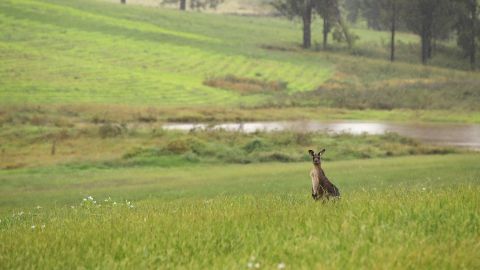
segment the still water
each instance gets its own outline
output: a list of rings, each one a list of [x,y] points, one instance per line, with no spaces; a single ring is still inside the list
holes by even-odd
[[[163,129],[188,131],[197,129],[221,129],[240,132],[251,133],[258,131],[263,131],[270,132],[288,130],[300,132],[348,133],[356,135],[365,133],[370,134],[383,134],[389,132],[397,133],[404,136],[413,138],[423,142],[440,145],[446,145],[470,148],[474,150],[480,150],[480,125],[476,124],[428,124],[422,123],[418,124],[364,121],[337,121],[331,122],[309,121],[284,121],[282,122],[255,122],[212,124],[186,123],[172,123],[163,125]]]

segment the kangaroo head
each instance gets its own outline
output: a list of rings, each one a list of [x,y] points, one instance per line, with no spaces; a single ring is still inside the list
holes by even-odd
[[[321,163],[321,157],[324,153],[327,150],[323,149],[322,150],[317,153],[316,153],[312,150],[310,150],[308,151],[311,156],[312,156],[314,166],[315,165],[320,165]]]

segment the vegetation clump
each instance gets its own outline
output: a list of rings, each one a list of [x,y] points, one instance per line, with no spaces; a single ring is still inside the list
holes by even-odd
[[[232,75],[228,75],[224,77],[214,78],[209,78],[203,83],[208,86],[236,91],[242,94],[268,93],[274,92],[278,92],[286,90],[288,83],[283,81],[272,81],[262,80],[251,78],[245,78],[239,77]]]
[[[412,139],[406,138],[393,133],[388,133],[384,135],[369,135],[365,134],[358,136],[347,134],[300,133],[287,131],[270,133],[266,132],[256,132],[252,134],[224,131],[210,131],[206,130],[187,133],[175,132],[164,133],[163,137],[157,141],[157,146],[150,148],[137,148],[131,152],[124,154],[123,159],[108,163],[113,166],[142,165],[142,160],[148,159],[147,164],[154,164],[161,167],[164,161],[171,157],[178,161],[181,166],[183,161],[191,160],[204,163],[237,163],[241,164],[263,162],[301,162],[309,160],[309,156],[305,149],[309,147],[317,148],[321,147],[331,149],[330,153],[326,159],[331,160],[359,159],[398,156],[425,154],[443,154],[454,153],[460,151],[450,147],[424,145]],[[176,164],[169,161],[164,165],[169,166]]]

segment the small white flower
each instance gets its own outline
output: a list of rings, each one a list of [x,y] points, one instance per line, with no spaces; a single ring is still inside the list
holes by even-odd
[[[113,202],[113,205],[116,206],[118,204],[115,202]]]
[[[285,269],[286,267],[285,263],[282,262],[278,264],[277,269]]]
[[[253,263],[252,262],[248,262],[247,265],[248,268],[253,268]]]
[[[25,213],[22,211],[17,214],[20,216],[21,216]]]
[[[85,198],[83,198],[83,201],[87,201],[87,199]]]
[[[38,205],[37,204],[36,209],[41,209],[42,207]]]
[[[33,225],[31,227],[32,230],[36,228],[35,227],[37,226]]]
[[[255,263],[254,267],[257,269],[261,268],[260,267],[260,263],[256,262],[258,263]]]
[[[424,187],[421,189],[424,191],[427,189]]]
[[[92,201],[93,201],[93,197],[92,196],[88,196],[87,198]]]
[[[93,201],[94,204],[96,204],[96,201]]]
[[[76,207],[72,205],[71,208],[74,209]]]

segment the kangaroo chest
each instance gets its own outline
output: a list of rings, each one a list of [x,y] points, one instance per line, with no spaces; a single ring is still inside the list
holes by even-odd
[[[318,190],[319,186],[320,187],[326,188],[328,186],[329,182],[329,181],[324,172],[321,168],[315,167],[311,170],[310,174],[312,181],[312,186],[314,190]]]

